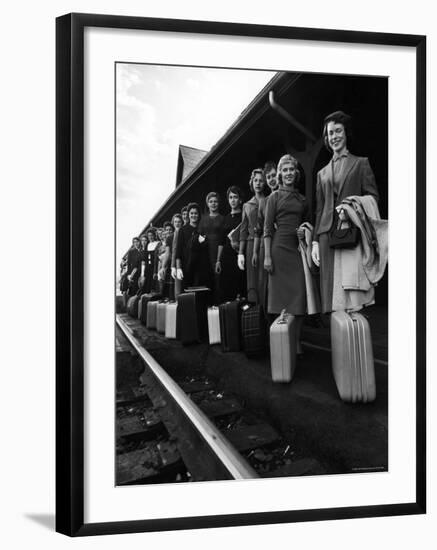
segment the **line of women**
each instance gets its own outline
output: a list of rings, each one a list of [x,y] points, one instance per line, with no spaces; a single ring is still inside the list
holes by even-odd
[[[320,285],[323,313],[333,311],[334,279],[334,252],[329,243],[329,234],[337,220],[345,221],[347,216],[342,206],[343,201],[349,197],[371,196],[377,202],[378,196],[374,175],[366,158],[353,156],[349,150],[351,118],[339,110],[327,116],[324,121],[323,138],[326,147],[332,154],[332,160],[317,174],[315,227],[308,242],[304,227],[311,230],[307,200],[298,190],[300,175],[298,161],[291,155],[283,155],[276,166],[272,161],[252,171],[249,181],[251,198],[243,204],[243,193],[238,186],[228,187],[226,195],[228,213],[224,216],[219,212],[222,206],[218,193],[210,192],[206,197],[203,215],[199,203],[191,203],[164,225],[160,235],[153,227],[134,244],[127,258],[128,279],[132,282],[137,281],[143,292],[157,291],[173,299],[186,287],[207,286],[212,289],[212,302],[216,304],[235,299],[240,296],[263,306],[271,321],[284,309],[298,318],[298,343],[303,316],[308,312],[308,288],[301,243],[307,242],[309,246],[308,260],[320,268]]]

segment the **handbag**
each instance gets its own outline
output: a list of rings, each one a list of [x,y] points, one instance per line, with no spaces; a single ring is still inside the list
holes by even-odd
[[[240,239],[241,222],[232,230],[231,230],[227,236],[233,249],[238,250]]]
[[[341,221],[337,211],[334,211],[335,219],[334,217],[334,222],[329,234],[329,246],[334,249],[349,248],[354,248],[358,243],[360,235],[358,227],[353,224],[349,221]]]
[[[122,292],[123,293],[128,291],[129,287],[129,282],[127,278],[127,272],[125,272],[121,275],[119,283],[120,292]]]

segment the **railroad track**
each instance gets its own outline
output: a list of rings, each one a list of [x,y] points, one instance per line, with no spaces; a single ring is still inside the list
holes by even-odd
[[[295,475],[299,475],[299,464],[291,445],[268,423],[246,408],[241,400],[221,390],[212,379],[201,373],[193,374],[190,369],[178,368],[177,376],[172,377],[145,348],[144,338],[148,336],[146,329],[135,320],[119,313],[116,318],[117,330],[117,351],[124,354],[129,350],[133,375],[117,377],[117,485],[235,479],[248,479],[289,475],[290,465],[294,467]],[[129,371],[129,366],[124,364],[125,371]]]

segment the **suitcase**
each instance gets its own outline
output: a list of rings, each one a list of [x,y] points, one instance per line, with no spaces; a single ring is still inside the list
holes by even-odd
[[[176,339],[177,333],[177,302],[169,302],[167,304],[165,316],[165,337],[171,339]]]
[[[161,297],[161,295],[154,293],[148,293],[141,295],[138,306],[138,318],[142,324],[147,324],[147,307],[149,302],[159,300]]]
[[[240,301],[236,300],[234,301],[228,302],[219,306],[220,324],[220,329],[222,337],[222,348],[224,352],[235,352],[241,350],[241,327],[242,305]]]
[[[155,329],[156,331],[157,325],[157,311],[158,301],[150,301],[147,303],[147,307],[146,328],[149,329]]]
[[[132,317],[138,318],[138,305],[140,298],[139,294],[134,296],[132,296],[128,299],[127,306],[127,313]]]
[[[221,337],[219,308],[215,306],[208,308],[207,312],[208,322],[209,345],[217,344],[221,343]]]
[[[294,374],[296,367],[296,326],[295,317],[284,310],[281,314],[272,324],[270,328],[270,348],[271,368],[272,378],[273,382],[290,382]]]
[[[370,402],[376,399],[376,387],[372,343],[370,329],[367,319],[359,313],[353,313],[349,314],[343,311],[339,311],[331,313],[331,332],[332,364],[333,374],[341,400],[348,402]]]
[[[241,320],[241,327],[243,348],[247,357],[255,357],[263,355],[266,350],[266,324],[262,306],[258,305],[249,305],[244,305]]]
[[[203,287],[192,292],[184,292],[178,296],[178,316],[179,336],[183,345],[194,343],[198,343],[205,339],[207,335],[207,307],[210,290]]]
[[[157,305],[156,322],[156,329],[158,333],[160,333],[165,334],[166,320],[166,310],[168,302],[164,301],[160,301]]]

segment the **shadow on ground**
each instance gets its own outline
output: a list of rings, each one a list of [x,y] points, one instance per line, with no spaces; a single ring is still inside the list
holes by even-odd
[[[55,515],[53,514],[25,514],[26,518],[31,520],[52,531],[56,530],[55,529]]]

